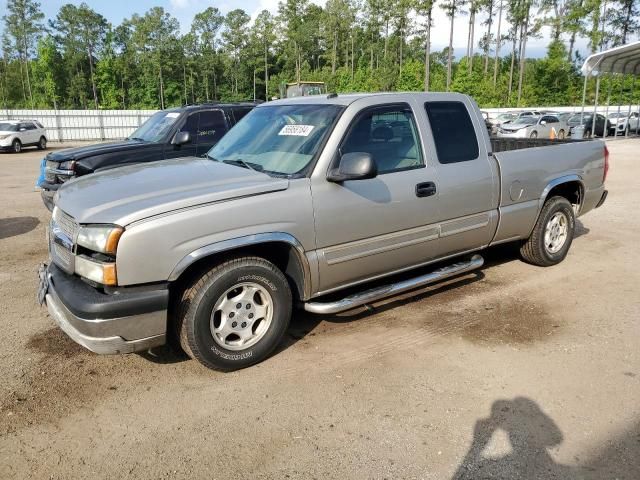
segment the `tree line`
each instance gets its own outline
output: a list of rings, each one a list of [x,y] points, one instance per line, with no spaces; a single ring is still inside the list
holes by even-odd
[[[46,20],[37,0],[8,0],[1,43],[0,102],[4,108],[101,108],[105,109],[160,108],[196,102],[268,99],[279,95],[279,86],[285,82],[314,80],[326,82],[329,91],[455,91],[473,95],[482,107],[579,104],[582,96],[581,57],[575,45],[583,38],[592,52],[636,40],[640,23],[639,0],[327,0],[323,8],[307,0],[281,0],[276,15],[264,9],[253,19],[242,8],[223,14],[213,6],[195,15],[188,32],[182,34],[178,20],[159,6],[131,16],[118,25],[111,25],[103,15],[86,5],[63,4],[54,18]],[[640,97],[629,78],[606,77],[600,87],[613,103],[637,102]],[[448,24],[448,46],[439,52],[432,49],[435,9],[444,10]],[[544,26],[551,32],[545,58],[527,58],[528,42],[539,37]],[[464,57],[454,58],[453,39],[462,33],[468,38]]]

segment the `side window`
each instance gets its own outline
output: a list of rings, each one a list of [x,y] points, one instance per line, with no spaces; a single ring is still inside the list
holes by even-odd
[[[197,139],[198,125],[198,121],[199,113],[193,113],[187,117],[187,119],[183,126],[181,127],[180,131],[187,131],[190,133],[191,141],[192,143],[196,143]]]
[[[36,121],[34,121],[35,124],[37,128],[42,129],[44,129],[44,127],[40,122]]]
[[[26,122],[25,125],[28,131],[29,130],[36,130],[37,128],[33,122]]]
[[[479,155],[479,148],[474,127],[466,107],[462,102],[453,101],[425,102],[425,107],[433,135],[434,141],[439,162],[445,164],[468,161],[477,159]]]
[[[233,112],[234,119],[236,123],[240,121],[245,115],[251,111],[251,108],[245,107],[238,107],[240,108],[235,108],[232,110]]]
[[[18,126],[18,130],[22,130],[23,129],[28,130],[28,124],[24,123],[20,123]]]
[[[219,110],[215,110],[213,111],[204,111],[200,112],[200,119],[198,129],[198,143],[215,143],[226,133],[227,129],[224,114]]]
[[[413,115],[408,105],[397,105],[369,110],[357,117],[353,125],[342,144],[341,153],[360,152],[368,152],[375,161],[380,174],[395,172],[424,166],[417,129]]]

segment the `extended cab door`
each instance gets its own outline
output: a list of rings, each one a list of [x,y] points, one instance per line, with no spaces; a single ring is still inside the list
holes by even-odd
[[[314,206],[319,277],[319,291],[325,292],[342,286],[407,268],[427,261],[437,255],[439,204],[436,169],[425,162],[425,155],[415,109],[421,106],[402,102],[364,107],[350,120],[346,132],[338,142],[332,168],[338,167],[341,155],[353,152],[368,152],[377,164],[378,174],[375,178],[346,181],[338,183],[328,181],[324,171],[312,176],[311,188]]]
[[[424,105],[430,130],[428,138],[438,171],[438,191],[440,208],[439,223],[440,239],[438,256],[442,257],[479,248],[489,244],[497,228],[499,193],[499,178],[496,163],[487,149],[489,139],[481,118],[473,104],[467,98],[466,102],[458,100],[444,101],[426,101]]]

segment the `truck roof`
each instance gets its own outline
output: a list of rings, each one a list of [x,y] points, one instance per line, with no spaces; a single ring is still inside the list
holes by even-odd
[[[330,105],[340,105],[347,106],[356,101],[363,98],[376,97],[383,97],[387,100],[405,101],[410,97],[427,97],[431,99],[448,100],[459,99],[466,96],[458,93],[444,92],[379,92],[377,93],[359,93],[337,94],[303,96],[281,99],[268,102],[262,104],[257,107],[272,105],[307,104]]]

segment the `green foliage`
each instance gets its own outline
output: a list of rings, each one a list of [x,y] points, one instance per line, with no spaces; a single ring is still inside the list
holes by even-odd
[[[178,21],[160,6],[132,16],[115,27],[85,3],[62,5],[46,29],[39,2],[32,0],[7,0],[1,44],[0,81],[0,103],[2,107],[94,108],[162,108],[187,103],[271,98],[279,94],[281,84],[298,80],[324,81],[331,92],[379,91],[422,91],[428,74],[429,91],[454,91],[470,94],[484,107],[577,104],[582,100],[582,78],[573,59],[577,40],[584,37],[595,49],[627,42],[640,29],[638,0],[607,0],[607,14],[603,16],[605,0],[329,0],[321,7],[310,0],[280,0],[277,16],[264,9],[253,21],[241,7],[224,14],[212,6],[196,14],[188,32],[181,35]],[[467,46],[473,56],[454,59],[452,47],[436,53],[431,48],[427,16],[435,8],[444,10],[457,45],[466,35],[476,12],[485,12],[482,21],[475,21],[474,41]],[[636,101],[639,94],[626,79],[603,78],[600,87],[611,103]],[[538,36],[542,25],[551,27],[551,40],[545,58],[527,59],[526,42]],[[503,9],[500,37],[502,58],[497,58],[495,81],[493,74],[497,37],[496,18],[499,8]],[[590,80],[586,96],[592,99],[596,85]],[[425,65],[425,55],[429,58],[428,70]]]

